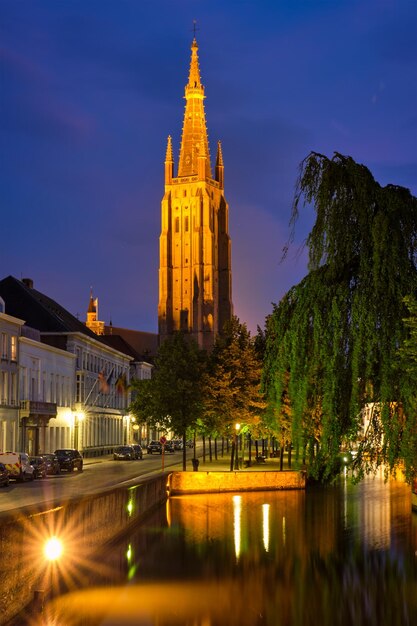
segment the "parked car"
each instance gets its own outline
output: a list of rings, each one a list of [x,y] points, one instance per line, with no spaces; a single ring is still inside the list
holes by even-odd
[[[136,454],[134,448],[130,445],[122,445],[124,446],[119,446],[114,449],[113,455],[113,459],[116,460],[133,460],[136,458]]]
[[[34,478],[38,478],[41,479],[46,478],[47,472],[47,466],[43,456],[34,456],[29,458],[30,463],[34,469]]]
[[[166,441],[165,445],[164,443],[165,452],[175,453],[175,447],[173,441]]]
[[[74,449],[66,448],[68,449],[58,449],[53,453],[57,456],[61,471],[64,470],[69,472],[73,472],[76,468],[80,473],[83,469],[83,458],[78,450]]]
[[[60,468],[60,464],[58,458],[55,454],[49,453],[47,453],[42,455],[45,461],[47,469],[47,474],[49,475],[53,475],[60,474],[61,470]]]
[[[134,449],[135,455],[135,459],[137,459],[142,460],[143,456],[143,452],[142,447],[140,444],[131,444],[133,449]]]
[[[155,440],[150,442],[147,447],[147,454],[151,454],[155,453],[162,454],[162,446],[160,442]]]
[[[175,439],[171,441],[173,441],[175,450],[182,450],[183,448],[183,441],[180,439]]]
[[[0,463],[0,486],[7,486],[9,485],[10,477],[9,471],[3,463]]]
[[[19,481],[34,480],[34,469],[30,463],[28,454],[17,452],[5,452],[0,454],[0,462],[4,464],[9,472],[9,477]]]

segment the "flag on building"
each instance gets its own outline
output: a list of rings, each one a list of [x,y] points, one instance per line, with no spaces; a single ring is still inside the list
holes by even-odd
[[[110,387],[109,382],[111,378],[111,373],[107,379],[106,378],[106,377],[103,370],[98,374],[98,379],[99,389],[101,393],[105,394],[109,393],[110,389]]]
[[[116,392],[119,394],[126,394],[128,390],[127,378],[125,373],[121,374],[120,374],[115,384],[116,388]]]

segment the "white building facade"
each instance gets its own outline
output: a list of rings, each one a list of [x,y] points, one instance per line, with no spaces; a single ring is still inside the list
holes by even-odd
[[[24,321],[4,313],[4,302],[0,297],[0,450],[4,452],[17,450],[19,433],[19,408],[18,385],[19,341],[20,332]]]
[[[63,350],[41,342],[39,331],[26,327],[22,327],[22,335],[19,339],[20,350],[19,369],[20,427],[20,437],[21,449],[31,455],[53,452],[57,448],[73,447],[73,416],[72,412],[75,396],[75,355]]]
[[[130,401],[128,389],[131,357],[106,345],[99,340],[80,332],[72,332],[60,336],[55,333],[41,333],[42,340],[51,344],[64,343],[68,352],[75,356],[75,394],[71,421],[73,446],[82,452],[84,456],[99,456],[111,452],[115,446],[124,443],[129,425],[127,410]]]

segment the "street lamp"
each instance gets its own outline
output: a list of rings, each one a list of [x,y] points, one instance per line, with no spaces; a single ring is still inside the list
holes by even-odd
[[[124,440],[124,444],[128,444],[129,442],[130,428],[130,415],[124,415],[123,417],[125,426],[124,429],[124,434],[123,438]]]
[[[80,436],[81,426],[82,423],[85,417],[83,412],[79,412],[74,415],[74,447],[75,449],[79,449],[81,448],[82,440],[82,436]]]
[[[241,427],[240,423],[236,423],[235,426],[235,469],[239,471],[239,437],[240,427]]]

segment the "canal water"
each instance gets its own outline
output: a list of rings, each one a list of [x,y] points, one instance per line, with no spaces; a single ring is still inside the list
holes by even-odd
[[[101,550],[100,558],[88,563],[80,557],[78,568],[75,557],[71,566],[70,586],[79,590],[57,596],[43,614],[44,623],[66,626],[86,625],[121,626],[274,626],[405,626],[417,624],[417,515],[411,512],[410,489],[404,483],[393,481],[385,483],[381,476],[354,486],[344,477],[334,486],[310,487],[305,491],[262,492],[214,495],[197,495],[171,498],[146,524],[135,529],[118,542]]]

